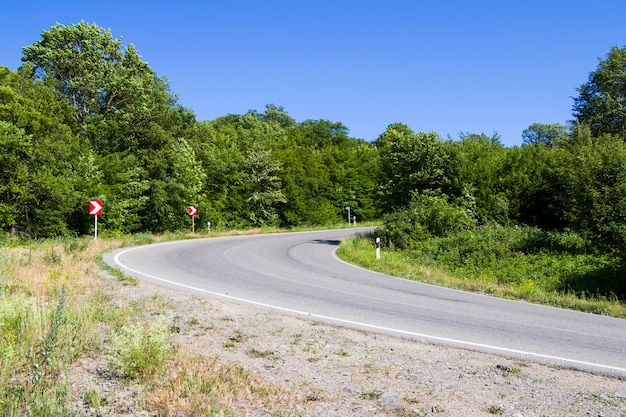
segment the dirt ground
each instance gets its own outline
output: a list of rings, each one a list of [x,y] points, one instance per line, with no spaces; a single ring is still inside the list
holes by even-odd
[[[261,383],[280,387],[279,391],[287,394],[270,407],[243,400],[236,407],[239,416],[489,416],[495,415],[516,417],[553,416],[602,416],[626,417],[626,381],[509,358],[413,341],[336,326],[247,305],[200,297],[142,282],[135,286],[126,286],[105,273],[107,288],[116,304],[150,300],[145,314],[163,314],[178,328],[173,341],[179,346],[199,354],[214,356],[223,364],[244,367]],[[119,415],[144,415],[130,403],[128,387],[106,386],[110,404],[109,413]],[[91,363],[84,365],[83,374],[91,379],[91,386],[103,382],[101,369]]]

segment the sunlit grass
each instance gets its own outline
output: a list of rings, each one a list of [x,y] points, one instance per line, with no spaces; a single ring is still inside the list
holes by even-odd
[[[113,302],[99,263],[102,253],[126,246],[187,238],[201,237],[189,234],[175,234],[159,235],[144,234],[136,236],[120,236],[113,238],[66,238],[20,244],[13,241],[0,248],[0,416],[44,415],[66,416],[77,415],[76,404],[88,403],[94,410],[105,409],[109,400],[105,391],[93,383],[73,388],[68,376],[77,362],[86,358],[107,358],[107,374],[132,390],[139,410],[155,415],[196,415],[219,416],[237,415],[234,408],[239,400],[246,398],[250,401],[271,404],[267,396],[278,389],[257,382],[244,369],[222,364],[211,351],[205,355],[193,354],[177,347],[172,341],[171,333],[177,325],[155,316],[155,312],[168,309],[168,300],[161,297],[145,297],[136,302],[126,303]],[[116,272],[115,277],[125,285],[137,283]],[[215,233],[210,236],[260,233],[265,231]],[[136,383],[147,389],[134,390]]]
[[[523,279],[514,281],[504,282],[496,276],[487,267],[482,271],[474,271],[470,274],[464,274],[461,268],[451,269],[434,261],[430,254],[417,256],[413,252],[382,248],[380,259],[376,259],[374,236],[362,236],[344,240],[337,253],[342,259],[367,269],[394,276],[435,285],[491,295],[504,298],[519,299],[531,302],[588,312],[626,318],[626,310],[624,302],[615,297],[555,290],[552,282],[548,279],[529,274]],[[535,258],[529,258],[523,261],[518,260],[499,261],[498,268],[511,268],[511,274],[515,273],[524,276],[525,269],[530,269],[529,262],[533,262]],[[560,258],[556,257],[545,264],[553,267],[555,262],[559,262]],[[573,263],[568,258],[566,262]]]

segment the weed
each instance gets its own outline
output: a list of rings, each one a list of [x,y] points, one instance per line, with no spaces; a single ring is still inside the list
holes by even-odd
[[[64,241],[64,249],[66,253],[77,252],[84,252],[92,241],[91,237],[83,237],[81,238],[69,238]]]
[[[129,276],[125,274],[121,271],[110,266],[101,260],[98,264],[101,268],[105,270],[110,274],[118,279],[122,284],[129,286],[136,286],[139,284],[139,280],[135,278]]]
[[[240,343],[244,342],[248,340],[248,336],[242,332],[240,331],[236,331],[233,335],[229,337],[228,341],[232,343]]]
[[[503,365],[497,365],[496,368],[500,370],[504,373],[504,376],[515,375],[521,373],[521,368],[513,366]]]
[[[261,351],[254,348],[253,348],[248,351],[249,355],[256,358],[263,358],[268,357],[274,354],[274,351],[270,350],[265,350]]]
[[[171,333],[180,333],[181,331],[180,325],[179,327],[177,324],[177,317],[174,317],[173,322],[169,327],[170,334]]]
[[[107,400],[97,388],[92,386],[87,389],[83,395],[83,400],[86,406],[96,409],[96,410],[107,403]]]
[[[113,371],[126,378],[135,379],[140,379],[160,373],[172,348],[170,339],[169,328],[161,316],[150,326],[138,324],[130,326],[124,326],[113,334],[111,338],[114,348],[110,355],[110,365]]]
[[[307,394],[305,398],[305,401],[310,402],[320,401],[322,398],[321,392],[318,390],[313,390]]]
[[[57,253],[55,249],[51,249],[48,253],[46,253],[43,259],[48,264],[60,264],[61,262],[61,255]]]
[[[380,399],[383,393],[383,391],[377,390],[371,390],[373,391],[369,391],[361,392],[358,397],[361,399],[368,400],[376,400]]]
[[[37,346],[35,350],[31,349],[28,355],[31,361],[29,379],[34,386],[41,385],[45,385],[46,380],[55,370],[54,354],[57,348],[57,341],[58,327],[67,322],[64,310],[65,306],[65,291],[62,287],[58,304],[51,319],[51,324],[48,332],[45,338],[40,337]]]
[[[487,412],[494,415],[500,415],[504,413],[505,412],[505,408],[503,406],[499,405],[493,405],[489,407],[488,406]]]

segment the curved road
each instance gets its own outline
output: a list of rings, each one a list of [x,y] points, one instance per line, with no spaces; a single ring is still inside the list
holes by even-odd
[[[341,261],[334,255],[340,241],[345,236],[367,229],[344,229],[327,231],[213,238],[163,243],[124,249],[106,254],[104,258],[107,263],[135,277],[205,296],[226,298],[366,330],[391,334],[420,341],[447,345],[588,371],[605,375],[626,378],[626,320],[541,306],[437,287],[396,278],[358,268]]]

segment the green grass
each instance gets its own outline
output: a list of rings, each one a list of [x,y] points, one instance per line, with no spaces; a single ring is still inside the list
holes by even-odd
[[[509,298],[618,317],[626,317],[624,301],[626,281],[626,266],[619,255],[607,253],[594,253],[579,236],[572,233],[549,233],[530,228],[508,228],[493,226],[456,233],[445,237],[424,240],[405,250],[396,250],[387,242],[382,242],[381,259],[376,260],[374,235],[349,239],[343,242],[337,254],[346,261],[386,274],[427,283]]]
[[[12,239],[4,241],[0,248],[0,416],[42,415],[67,416],[77,415],[76,404],[88,404],[96,414],[104,415],[111,411],[110,395],[90,382],[80,386],[73,385],[68,377],[74,373],[72,369],[80,360],[99,360],[106,364],[105,375],[133,394],[135,403],[142,413],[153,415],[237,415],[232,405],[238,399],[276,391],[257,382],[243,369],[220,364],[210,352],[206,355],[194,354],[173,344],[172,332],[178,327],[176,317],[166,320],[162,312],[168,309],[168,299],[145,297],[127,303],[114,300],[102,276],[102,269],[112,274],[125,285],[136,285],[137,281],[107,267],[101,261],[102,253],[126,246],[186,238],[207,237],[202,235],[180,234],[155,235],[144,234],[135,236],[101,237],[97,240],[85,238],[68,238],[23,242]],[[257,233],[253,231],[240,232],[224,232],[223,235]],[[135,390],[135,386],[143,386],[146,390]],[[270,354],[263,351],[258,354],[263,357]]]
[[[113,349],[109,355],[109,368],[123,378],[144,380],[148,377],[161,376],[165,370],[165,363],[173,348],[170,336],[170,327],[160,315],[154,322],[148,325],[142,324],[136,324],[126,325],[114,331],[111,336]]]

